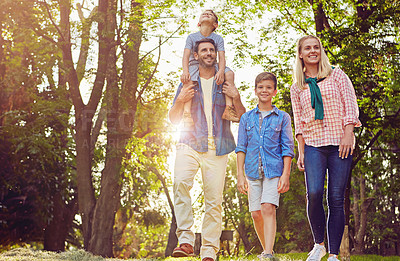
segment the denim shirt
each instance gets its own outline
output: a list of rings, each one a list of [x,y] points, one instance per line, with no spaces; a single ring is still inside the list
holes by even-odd
[[[240,120],[238,138],[238,144],[235,151],[236,153],[241,152],[245,152],[245,174],[250,180],[261,179],[259,168],[259,154],[261,157],[263,171],[266,178],[281,177],[283,170],[283,156],[294,157],[294,143],[290,117],[288,113],[282,111],[273,106],[273,110],[263,119],[261,129],[259,119],[262,115],[258,107],[244,114]]]
[[[217,85],[213,80],[212,95],[212,105],[213,133],[212,135],[214,139],[216,150],[216,155],[219,156],[227,154],[233,151],[236,147],[233,135],[230,128],[230,121],[222,119],[222,115],[225,109],[225,96],[222,92],[222,85]],[[191,113],[194,124],[194,129],[186,131],[181,131],[179,142],[189,145],[190,147],[199,152],[208,152],[208,128],[204,108],[203,92],[202,92],[200,76],[198,80],[199,85],[194,87],[195,91],[194,97],[192,98]],[[173,102],[174,105],[183,86],[181,82],[179,86]]]

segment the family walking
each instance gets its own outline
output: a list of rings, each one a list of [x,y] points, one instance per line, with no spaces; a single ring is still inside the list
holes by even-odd
[[[262,72],[255,78],[254,92],[259,104],[253,109],[246,111],[234,82],[234,72],[226,66],[225,51],[223,38],[214,32],[218,25],[218,18],[212,10],[206,10],[201,14],[198,24],[200,31],[188,36],[182,61],[183,74],[169,114],[170,121],[175,124],[184,123],[176,149],[173,190],[179,245],[174,249],[172,257],[193,257],[195,236],[191,228],[194,222],[190,191],[193,186],[196,173],[201,170],[204,194],[205,210],[202,226],[202,243],[200,254],[202,261],[216,261],[222,227],[222,199],[228,154],[234,150],[237,155],[237,189],[248,196],[248,202],[255,229],[264,251],[258,256],[261,260],[277,260],[273,252],[276,230],[276,210],[279,205],[280,194],[288,191],[290,186],[289,178],[294,150],[294,141],[290,115],[272,104],[272,99],[277,93],[277,77],[271,72]],[[293,72],[293,84],[290,89],[295,131],[294,135],[298,145],[297,166],[305,175],[307,202],[307,214],[315,244],[306,260],[320,260],[329,252],[328,261],[338,260],[339,249],[344,229],[344,193],[350,171],[355,140],[353,129],[361,125],[358,116],[358,108],[354,89],[350,80],[341,69],[332,67],[319,39],[314,36],[305,36],[298,40],[296,50],[296,60]],[[324,184],[327,178],[327,196],[328,214],[326,219],[323,203]],[[230,123],[240,121],[236,146]],[[324,244],[326,230],[328,242]]]

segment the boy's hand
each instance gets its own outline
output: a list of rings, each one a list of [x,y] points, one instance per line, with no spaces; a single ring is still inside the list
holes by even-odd
[[[237,187],[240,193],[247,195],[248,189],[248,183],[245,177],[244,176],[244,175],[239,174],[238,177]]]
[[[304,171],[305,170],[304,163],[304,154],[300,153],[299,152],[299,156],[297,162],[298,169],[301,171]]]
[[[279,178],[278,187],[278,193],[284,193],[288,191],[290,187],[289,176],[290,175],[285,174],[281,174],[283,175]]]
[[[177,98],[177,101],[184,103],[185,103],[191,100],[194,96],[195,90],[193,89],[195,85],[193,81],[189,81],[189,82],[185,84],[184,83],[182,88]]]
[[[240,96],[239,92],[234,84],[233,84],[229,82],[225,82],[223,85],[222,92],[228,96],[234,99],[235,98]]]
[[[181,82],[185,84],[186,83],[188,83],[190,79],[190,75],[189,72],[183,72],[183,74],[181,76]]]
[[[224,72],[222,71],[218,71],[215,76],[215,80],[217,85],[219,85],[223,83],[224,81]]]

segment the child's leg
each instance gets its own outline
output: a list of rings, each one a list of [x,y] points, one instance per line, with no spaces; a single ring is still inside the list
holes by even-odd
[[[264,222],[261,210],[257,210],[259,211],[252,211],[251,213],[254,224],[254,226],[260,242],[262,246],[264,251],[265,251],[265,240],[266,242],[264,235]]]
[[[190,128],[194,126],[194,124],[193,119],[191,115],[191,111],[192,99],[184,104],[183,120],[185,129],[186,128]],[[194,64],[189,66],[190,80],[195,84],[196,84],[199,76],[198,64]]]
[[[264,253],[268,254],[272,254],[275,239],[276,231],[276,206],[272,204],[268,203],[263,203],[261,206],[261,211],[262,217],[264,224],[264,232],[265,242]]]
[[[228,82],[232,84],[234,84],[234,72],[230,70],[231,71],[226,72],[225,75],[225,81]],[[232,98],[226,95],[225,96],[226,102],[226,106],[231,106],[233,105],[233,101]]]
[[[185,114],[188,113],[190,114],[191,112],[191,106],[192,100],[189,101],[184,104],[184,112]]]
[[[186,130],[187,130],[191,129],[194,125],[193,119],[191,115],[191,112],[192,100],[190,100],[184,104],[183,117],[183,125]]]
[[[232,98],[226,95],[225,94],[226,107],[224,112],[222,116],[223,119],[228,120],[235,122],[239,122],[240,120],[240,118],[238,117],[234,107]],[[225,81],[230,83],[233,84],[234,84],[234,72],[230,70],[225,73]]]

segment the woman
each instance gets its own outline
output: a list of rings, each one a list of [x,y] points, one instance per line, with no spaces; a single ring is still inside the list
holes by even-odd
[[[339,68],[332,68],[324,51],[320,39],[314,36],[303,36],[297,43],[296,60],[293,77],[295,82],[291,87],[291,98],[295,124],[295,135],[298,142],[299,157],[297,163],[299,170],[305,171],[305,178],[307,194],[307,213],[315,244],[307,259],[309,261],[320,260],[326,253],[324,242],[325,227],[327,227],[329,261],[338,260],[339,249],[344,229],[345,218],[344,213],[344,195],[352,161],[352,157],[355,140],[353,131],[355,127],[361,126],[358,116],[358,107],[354,89],[348,76]],[[326,221],[323,204],[324,183],[327,175],[327,194],[328,216]]]

